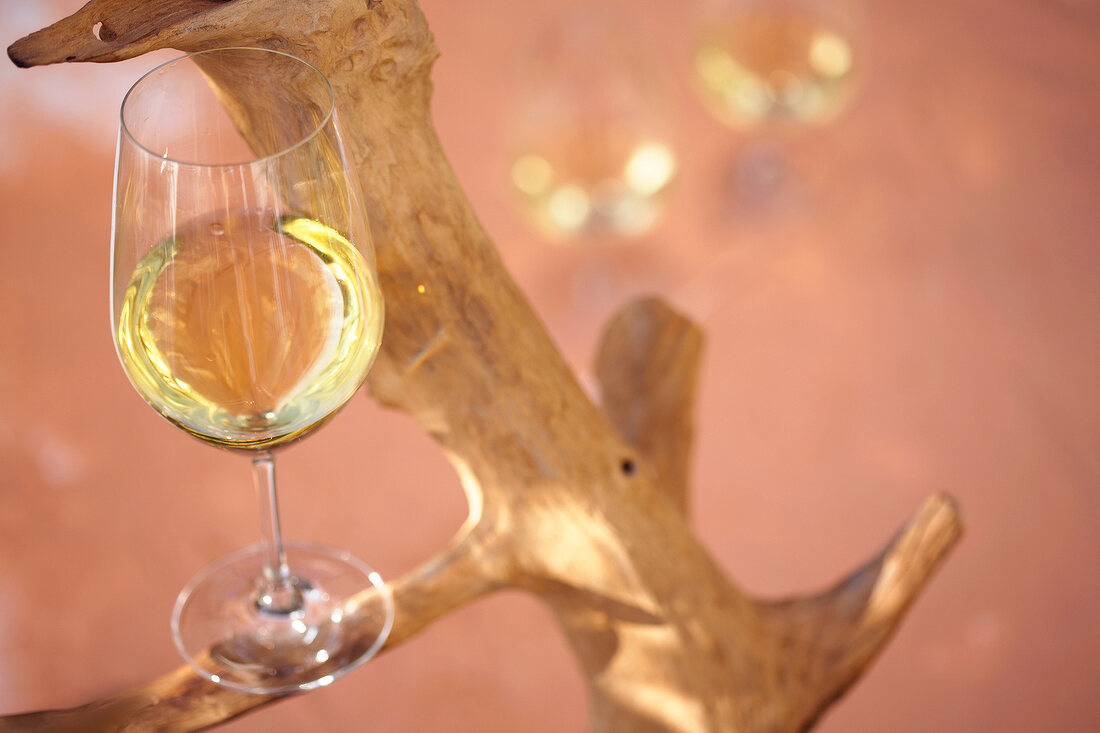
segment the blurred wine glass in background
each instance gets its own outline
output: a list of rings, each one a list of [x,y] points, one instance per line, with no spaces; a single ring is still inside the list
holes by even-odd
[[[650,51],[628,18],[597,5],[565,12],[533,38],[519,66],[527,93],[517,100],[512,128],[510,177],[525,216],[545,237],[561,243],[628,241],[652,231],[662,216],[663,196],[677,172],[677,158],[671,142],[671,104],[658,57]]]
[[[859,0],[703,0],[693,51],[692,66],[695,90],[712,116],[750,140],[738,153],[729,181],[737,194],[753,200],[767,199],[791,182],[791,145],[796,135],[834,120],[851,101],[864,65],[860,47],[864,27]]]

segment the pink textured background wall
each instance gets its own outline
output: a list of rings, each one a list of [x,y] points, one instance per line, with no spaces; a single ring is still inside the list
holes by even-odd
[[[423,0],[443,55],[436,68],[435,119],[457,173],[513,273],[572,362],[583,372],[602,323],[627,295],[656,290],[703,322],[709,339],[699,405],[693,522],[719,561],[746,589],[771,596],[823,586],[871,554],[930,492],[946,489],[961,500],[969,531],[880,660],[820,725],[820,731],[1084,733],[1100,725],[1100,251],[1096,192],[1100,189],[1100,8],[1091,0],[870,2],[869,77],[854,105],[837,123],[796,140],[793,160],[804,172],[802,192],[770,207],[751,206],[722,192],[723,171],[744,140],[707,117],[687,88],[688,15],[679,3],[620,3],[640,25],[639,39],[671,77],[681,170],[660,229],[632,247],[573,249],[549,245],[528,228],[512,204],[504,148],[510,106],[523,88],[513,69],[534,32],[561,7],[549,1]],[[117,107],[127,86],[155,62],[143,58],[120,64],[20,70],[0,63],[0,697],[0,713],[74,705],[150,678],[178,664],[166,627],[175,593],[201,565],[256,538],[256,508],[244,460],[185,438],[147,408],[126,381],[113,353],[107,316],[111,181]],[[231,731],[583,731],[586,693],[550,614],[526,596],[505,593],[463,609],[333,686],[225,726]],[[466,507],[451,468],[417,426],[360,398],[329,426],[279,459],[287,535],[348,547],[393,577],[427,559],[460,526]],[[79,7],[77,0],[5,0],[0,9],[4,45]]]

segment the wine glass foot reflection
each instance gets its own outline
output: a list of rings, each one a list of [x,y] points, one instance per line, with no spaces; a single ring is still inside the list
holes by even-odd
[[[267,578],[264,545],[251,546],[207,566],[180,594],[172,615],[173,638],[177,648],[199,675],[225,686],[248,692],[286,693],[324,686],[373,657],[383,646],[394,621],[394,607],[391,592],[376,571],[344,550],[308,543],[286,544],[286,565],[295,571],[282,579]]]

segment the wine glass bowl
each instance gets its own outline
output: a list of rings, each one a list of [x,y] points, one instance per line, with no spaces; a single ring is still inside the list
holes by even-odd
[[[803,189],[805,170],[793,176],[794,149],[804,133],[834,121],[850,104],[864,74],[864,19],[860,0],[705,0],[694,37],[692,64],[693,88],[711,116],[738,134],[743,143],[730,170],[728,182],[735,193],[755,204],[776,198],[783,191],[789,195]]]
[[[272,451],[303,438],[336,414],[360,388],[380,347],[384,317],[368,222],[344,155],[331,85],[318,69],[288,54],[257,48],[226,48],[200,52],[163,64],[139,79],[123,100],[116,169],[112,248],[111,316],[117,350],[126,374],[144,400],[170,422],[205,443],[249,454],[261,503],[263,542],[209,566],[180,594],[171,624],[178,649],[197,671],[213,681],[250,692],[285,692],[325,684],[378,651],[392,623],[392,600],[376,571],[343,551],[318,545],[284,545],[279,527]],[[375,611],[349,625],[348,604],[362,601],[373,594]]]
[[[844,109],[855,89],[859,68],[856,44],[859,22],[854,0],[710,0],[695,40],[693,67],[696,90],[714,117],[734,128],[751,129],[766,124],[808,127],[831,121]]]
[[[627,18],[588,8],[563,12],[525,45],[525,57],[520,65],[523,89],[516,102],[510,133],[511,182],[527,219],[548,238],[561,242],[589,239],[628,240],[650,232],[662,217],[665,194],[676,174],[678,162],[671,141],[670,101],[660,65],[640,39],[638,30]]]
[[[114,227],[113,312],[117,346],[125,370],[142,397],[162,415],[202,440],[230,447],[265,449],[303,437],[344,404],[363,382],[381,340],[383,306],[374,271],[369,232],[355,202],[353,184],[345,172],[329,87],[320,72],[283,71],[302,61],[264,50],[234,49],[203,53],[165,64],[142,78],[126,97],[122,109]],[[221,75],[226,68],[251,80],[261,92],[224,109],[205,73]]]

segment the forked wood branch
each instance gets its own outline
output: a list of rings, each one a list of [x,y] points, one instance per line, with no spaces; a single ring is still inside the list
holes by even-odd
[[[686,516],[692,405],[702,344],[700,330],[655,299],[635,302],[619,313],[605,334],[596,365],[604,402],[602,411],[587,398],[501,262],[461,190],[436,137],[430,116],[430,69],[438,52],[416,0],[93,0],[77,13],[10,46],[8,55],[20,66],[76,61],[113,61],[168,47],[189,51],[229,45],[261,45],[291,52],[314,63],[331,78],[372,221],[387,309],[386,340],[368,383],[375,398],[414,416],[452,458],[468,496],[470,516],[450,548],[393,584],[397,617],[388,649],[460,605],[499,587],[522,588],[538,596],[552,608],[578,656],[590,689],[594,730],[624,733],[647,731],[782,733],[806,730],[870,663],[962,531],[958,511],[947,496],[933,495],[878,557],[823,594],[776,603],[753,600],[727,578],[690,530]],[[31,713],[0,719],[0,730],[198,730],[275,701],[214,686],[183,667],[136,689],[72,710]],[[231,79],[217,79],[230,99],[252,91]],[[355,617],[369,618],[375,599],[366,594]]]

